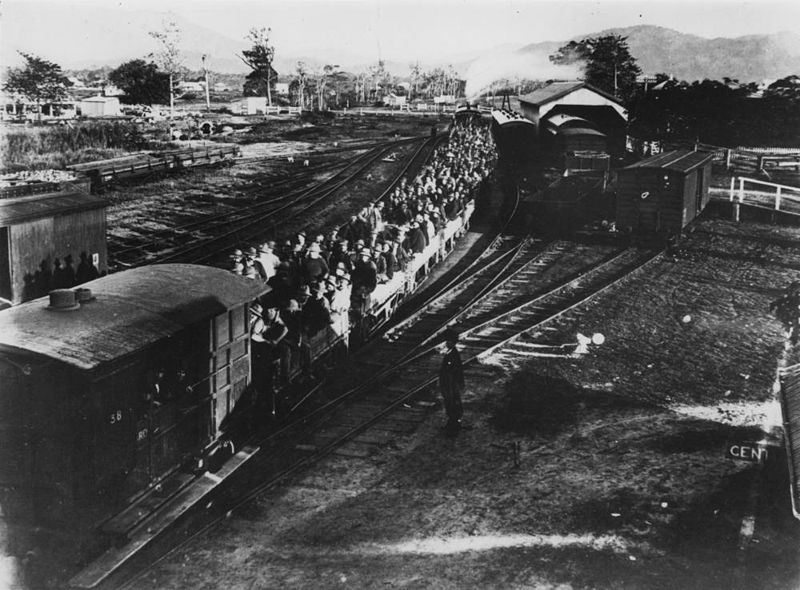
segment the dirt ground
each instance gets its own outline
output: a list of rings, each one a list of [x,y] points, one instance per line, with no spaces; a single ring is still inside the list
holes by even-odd
[[[540,338],[548,342],[572,342],[577,332],[605,334],[605,342],[581,356],[531,357],[501,353],[468,370],[465,406],[467,428],[455,439],[442,436],[440,410],[435,410],[421,428],[364,459],[334,456],[240,511],[198,541],[169,556],[136,588],[645,588],[791,589],[800,586],[799,532],[788,505],[788,483],[779,449],[765,467],[725,458],[726,442],[759,439],[781,420],[772,392],[778,362],[796,362],[796,351],[784,352],[784,332],[768,311],[768,304],[800,269],[800,230],[706,219],[673,257],[665,258],[598,299]],[[520,467],[514,467],[512,446],[520,443]],[[753,535],[742,524],[754,516]]]
[[[361,118],[330,121],[324,120],[314,123],[295,119],[276,120],[244,127],[237,133],[222,139],[240,144],[241,156],[233,165],[191,169],[182,173],[140,178],[113,186],[103,194],[109,201],[107,216],[109,244],[111,253],[121,248],[149,242],[153,239],[153,232],[174,229],[203,217],[218,216],[237,210],[245,210],[277,186],[285,186],[287,191],[295,178],[310,171],[312,175],[303,181],[309,185],[320,182],[360,154],[364,153],[364,149],[337,151],[344,147],[367,141],[385,141],[393,137],[428,135],[433,120],[410,117]],[[287,231],[327,226],[334,222],[342,223],[366,203],[367,197],[357,187],[350,190],[357,203],[337,202],[338,219],[330,219],[330,207],[319,207],[319,212],[281,227]],[[379,170],[372,172],[376,184],[391,172],[392,165],[384,165],[385,173]],[[408,148],[398,148],[399,155],[403,155]],[[309,160],[310,168],[303,166],[304,160]]]

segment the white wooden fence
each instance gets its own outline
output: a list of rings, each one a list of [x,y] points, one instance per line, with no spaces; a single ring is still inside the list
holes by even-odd
[[[731,177],[729,200],[740,204],[748,204],[762,207],[766,207],[776,210],[800,215],[800,188],[791,186],[743,177]]]

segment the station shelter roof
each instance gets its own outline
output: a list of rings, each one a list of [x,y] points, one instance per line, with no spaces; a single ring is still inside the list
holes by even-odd
[[[63,214],[106,207],[108,203],[104,198],[86,192],[76,191],[63,191],[0,199],[0,227],[7,227],[34,220],[51,217]]]
[[[626,169],[642,168],[655,169],[663,169],[683,173],[685,174],[713,160],[714,154],[706,152],[687,150],[673,150],[652,156],[646,159],[626,167]]]
[[[571,81],[567,82],[554,82],[525,95],[519,97],[520,102],[524,102],[532,105],[541,106],[560,99],[578,90],[585,88],[617,104],[622,105],[621,101],[612,95],[582,81]]]
[[[199,322],[216,316],[238,305],[252,301],[270,289],[263,282],[238,276],[218,268],[186,264],[165,264],[140,267],[105,276],[80,286],[91,289],[95,300],[84,304],[74,311],[59,311],[48,309],[48,296],[0,311],[0,349],[13,353],[32,353],[50,358],[87,372],[102,365],[127,356],[174,335]]]

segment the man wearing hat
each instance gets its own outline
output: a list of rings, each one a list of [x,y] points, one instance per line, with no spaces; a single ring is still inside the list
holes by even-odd
[[[315,242],[308,247],[308,257],[303,261],[301,269],[304,280],[309,283],[315,283],[320,281],[328,274],[329,270],[328,266],[325,261],[321,256],[321,250],[319,244]]]
[[[348,244],[347,240],[342,240],[336,244],[329,258],[329,267],[333,269],[337,268],[341,263],[348,271],[352,266],[352,261],[348,252]]]
[[[465,385],[462,361],[457,348],[458,335],[453,329],[447,329],[444,334],[446,347],[439,373],[439,384],[444,404],[445,411],[448,419],[445,429],[450,434],[455,434],[460,430],[463,411],[461,397]]]
[[[275,275],[277,267],[280,263],[280,259],[274,253],[275,241],[269,241],[260,245],[259,254],[255,261],[255,266],[264,281],[267,281]]]
[[[371,298],[371,294],[377,286],[377,268],[371,257],[371,253],[369,249],[365,247],[360,251],[360,258],[354,266],[351,277],[352,279],[352,292],[351,290],[353,308],[358,311],[361,317],[365,316],[370,307]],[[362,321],[361,326],[366,331],[366,327]],[[361,333],[362,338],[366,336],[366,332]]]
[[[426,247],[426,243],[424,235],[420,229],[418,222],[415,221],[410,224],[410,228],[407,234],[405,248],[410,253],[415,254],[422,253]]]

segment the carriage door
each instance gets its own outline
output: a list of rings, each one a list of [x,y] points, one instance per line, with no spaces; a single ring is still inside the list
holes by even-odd
[[[213,335],[210,352],[211,387],[213,428],[212,434],[216,436],[221,423],[233,409],[246,388],[250,380],[249,315],[247,305],[239,305],[213,319]]]
[[[96,384],[95,395],[99,396],[100,415],[95,446],[95,475],[97,488],[116,488],[122,485],[128,475],[142,459],[141,454],[137,453],[135,432],[137,423],[133,401],[137,395],[136,386],[137,382],[135,367],[128,367],[122,371],[103,380]]]

